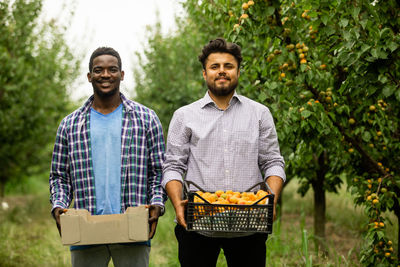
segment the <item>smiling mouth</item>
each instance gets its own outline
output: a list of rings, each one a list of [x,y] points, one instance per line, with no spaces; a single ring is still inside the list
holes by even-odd
[[[231,79],[224,77],[219,77],[221,78],[217,78],[216,81],[228,81]]]
[[[99,83],[101,87],[110,87],[112,83],[109,81],[105,81],[101,82],[101,80]]]

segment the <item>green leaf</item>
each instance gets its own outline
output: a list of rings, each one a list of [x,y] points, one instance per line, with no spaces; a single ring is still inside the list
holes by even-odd
[[[261,92],[258,97],[258,99],[260,102],[264,102],[267,98],[267,94],[266,96],[265,92]]]
[[[349,20],[345,18],[342,18],[339,23],[339,27],[340,26],[344,28],[348,25]]]
[[[373,48],[373,50],[372,48],[370,52],[371,54],[374,58],[378,58],[378,52],[376,48]]]
[[[389,198],[386,203],[388,208],[391,209],[393,207],[394,203],[394,202],[393,198]]]
[[[392,52],[396,50],[399,46],[400,45],[394,42],[391,42],[388,46],[388,47],[391,51]]]
[[[351,39],[351,35],[350,32],[346,31],[343,31],[343,36],[345,40],[350,40]]]
[[[275,8],[273,6],[269,6],[266,10],[266,11],[265,15],[268,16],[270,16],[274,14]]]
[[[361,8],[359,7],[353,7],[351,10],[351,14],[354,20],[358,20],[358,16],[360,12]]]
[[[364,44],[361,46],[361,53],[363,53],[370,49],[372,47],[370,45]]]
[[[276,89],[278,86],[279,85],[275,82],[272,82],[269,86],[270,89]]]
[[[312,112],[308,110],[303,110],[301,113],[301,115],[305,118],[309,118],[307,117],[311,116]]]
[[[379,239],[383,239],[385,236],[384,232],[382,231],[377,231],[377,234]]]
[[[400,101],[400,90],[399,89],[395,91],[396,100],[399,101]]]
[[[367,131],[366,131],[362,134],[362,138],[365,142],[369,142],[371,139],[371,134]]]
[[[329,18],[329,16],[327,15],[323,15],[321,18],[322,23],[325,25],[327,25]]]
[[[360,23],[363,29],[365,30],[366,26],[368,22],[368,20],[366,19],[362,20],[361,19]]]
[[[389,97],[390,96],[395,92],[396,88],[396,87],[391,85],[387,85],[387,87],[386,85],[382,91],[382,93],[383,93],[385,97]]]

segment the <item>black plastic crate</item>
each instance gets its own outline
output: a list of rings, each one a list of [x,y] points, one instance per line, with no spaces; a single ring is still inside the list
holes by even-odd
[[[194,183],[189,181],[185,181],[185,190],[188,200],[186,215],[187,231],[194,231],[222,232],[239,233],[249,232],[254,233],[272,233],[273,217],[273,210],[274,194],[267,184],[263,182],[255,185],[244,192],[249,192],[256,187],[260,185],[266,186],[266,190],[270,193],[253,204],[249,205],[229,204],[212,204],[195,192],[188,190],[190,184],[194,185],[200,191],[204,191]],[[195,197],[202,199],[204,203],[194,201]],[[264,200],[266,198],[266,204],[257,204]]]

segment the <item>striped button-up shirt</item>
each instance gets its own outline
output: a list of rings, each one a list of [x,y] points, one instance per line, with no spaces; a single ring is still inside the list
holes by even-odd
[[[189,105],[180,108],[174,114],[169,127],[166,156],[163,166],[163,187],[171,180],[183,180],[183,176],[200,186],[203,190],[211,192],[222,190],[244,191],[271,176],[279,176],[285,181],[284,160],[281,156],[273,118],[268,108],[250,99],[240,95],[234,94],[227,109],[223,110],[219,109],[207,93],[205,97]],[[190,190],[199,190],[191,186]]]
[[[121,214],[125,211],[127,207],[151,204],[163,206],[167,196],[161,185],[162,177],[162,165],[165,150],[163,134],[161,124],[155,112],[148,108],[133,101],[127,99],[121,94],[123,108],[121,142]],[[49,181],[50,185],[50,201],[53,205],[53,209],[57,207],[66,208],[70,206],[72,199],[74,199],[74,207],[78,209],[87,209],[92,215],[96,214],[96,207],[95,180],[92,161],[90,137],[90,108],[93,102],[93,95],[82,107],[63,119],[58,129],[53,154]]]

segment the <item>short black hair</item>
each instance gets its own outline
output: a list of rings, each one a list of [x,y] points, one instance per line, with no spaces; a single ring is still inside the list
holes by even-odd
[[[206,66],[206,61],[208,57],[211,53],[228,53],[234,56],[237,61],[239,68],[242,60],[241,51],[241,47],[238,45],[234,43],[226,42],[227,41],[223,38],[216,38],[215,40],[211,40],[208,44],[203,47],[202,52],[198,57],[199,61],[202,63],[203,69],[206,69],[205,64]]]
[[[122,62],[119,54],[117,51],[110,47],[99,47],[93,52],[90,58],[89,65],[89,72],[92,72],[94,58],[95,58],[102,55],[110,55],[116,57],[118,61],[118,66],[121,71],[122,69]]]

